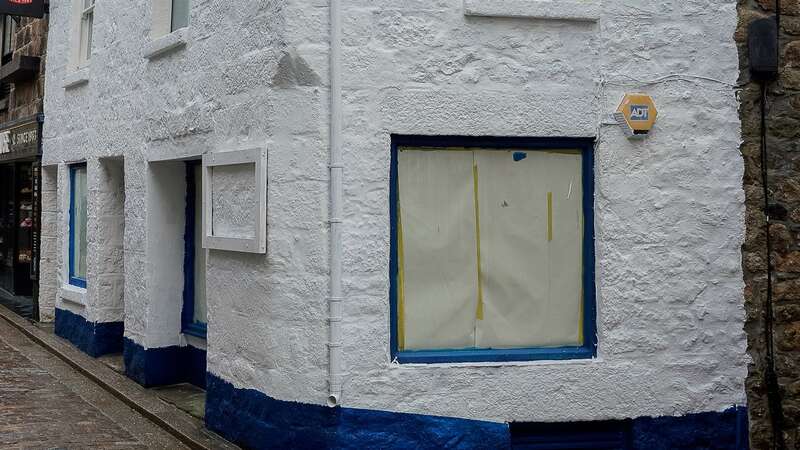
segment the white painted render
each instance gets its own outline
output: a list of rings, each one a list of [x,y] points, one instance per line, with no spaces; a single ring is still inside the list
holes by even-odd
[[[735,1],[695,0],[552,2],[541,19],[542,0],[494,1],[467,16],[462,0],[354,0],[342,2],[344,199],[343,236],[344,305],[342,406],[484,419],[548,421],[615,418],[722,410],[745,401],[746,359],[740,247],[744,228],[740,131],[734,87],[738,73],[738,57],[732,36],[736,21]],[[99,157],[123,157],[125,174],[124,293],[126,336],[147,347],[183,342],[174,327],[181,300],[159,292],[159,277],[169,277],[173,291],[180,281],[180,266],[155,274],[152,259],[176,243],[164,241],[164,208],[155,197],[153,161],[195,158],[206,152],[266,146],[269,160],[267,255],[210,250],[207,277],[209,370],[240,387],[254,388],[276,398],[324,405],[328,394],[328,265],[329,143],[328,2],[324,0],[212,1],[193,2],[189,28],[155,46],[151,41],[151,2],[98,0],[95,11],[94,52],[84,72],[74,73],[71,62],[70,1],[51,2],[46,85],[43,165],[50,179],[58,165],[58,198],[65,198],[67,161],[88,160],[90,183],[98,183]],[[391,134],[596,137],[596,233],[599,354],[597,360],[495,364],[400,365],[389,362],[389,153]],[[660,120],[646,141],[628,141],[609,117],[625,92],[647,92],[656,99]],[[103,213],[90,197],[89,287],[85,307],[56,298],[57,307],[67,307],[94,321],[120,320],[94,287],[103,239],[90,237]],[[43,268],[57,269],[61,278],[42,289],[43,295],[59,296],[53,286],[64,282],[63,244],[66,232],[63,206],[52,236],[45,236]],[[576,3],[593,4],[578,11],[561,11]],[[167,320],[174,329],[157,331]]]

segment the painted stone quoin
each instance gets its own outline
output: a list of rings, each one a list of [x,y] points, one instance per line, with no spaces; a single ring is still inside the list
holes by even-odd
[[[91,355],[122,351],[127,375],[147,387],[187,381],[205,387],[207,427],[244,447],[357,448],[497,448],[541,442],[566,447],[591,439],[613,448],[747,448],[747,364],[741,252],[745,211],[736,95],[738,56],[732,40],[737,21],[736,2],[690,1],[635,2],[609,1],[510,2],[493,0],[280,2],[170,1],[51,2],[42,168],[44,203],[57,212],[43,216],[43,272],[51,273],[41,288],[53,306],[57,332]],[[633,141],[610,119],[625,94],[645,93],[658,103],[646,115],[659,121],[646,138]]]

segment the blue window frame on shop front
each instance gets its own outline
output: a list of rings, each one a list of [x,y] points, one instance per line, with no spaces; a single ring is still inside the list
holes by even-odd
[[[594,230],[594,139],[572,138],[526,138],[439,136],[407,136],[393,135],[391,150],[390,195],[390,229],[391,237],[390,260],[390,348],[392,360],[401,363],[503,362],[512,361],[587,359],[596,357],[597,348],[596,323]],[[402,274],[399,261],[402,257],[399,251],[403,241],[399,215],[400,208],[398,162],[401,149],[449,150],[456,149],[468,150],[473,149],[506,151],[514,161],[522,161],[532,152],[543,151],[568,151],[580,156],[580,161],[574,163],[579,168],[582,187],[581,209],[583,217],[582,230],[576,234],[582,233],[581,267],[574,270],[582,272],[581,280],[573,281],[582,291],[580,310],[581,323],[577,324],[581,338],[579,345],[518,348],[440,348],[407,350],[400,343],[399,315],[399,296],[402,282],[399,278]],[[482,259],[478,252],[478,266]],[[482,278],[479,270],[478,279]]]
[[[87,247],[87,168],[86,163],[71,165],[69,169],[70,183],[69,226],[69,283],[74,286],[86,289],[86,275],[87,261],[86,257]]]

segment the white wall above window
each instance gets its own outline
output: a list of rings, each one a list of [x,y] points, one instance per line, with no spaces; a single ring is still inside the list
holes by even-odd
[[[267,213],[267,153],[264,147],[244,150],[212,153],[203,156],[203,248],[253,253],[266,253]]]

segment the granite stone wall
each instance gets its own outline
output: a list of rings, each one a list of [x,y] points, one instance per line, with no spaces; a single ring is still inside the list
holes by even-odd
[[[41,19],[22,17],[17,18],[18,22],[12,42],[15,55],[36,56],[40,57],[39,74],[32,79],[16,83],[8,87],[10,91],[8,97],[8,106],[6,110],[0,111],[0,123],[30,117],[41,112],[44,94],[44,79],[47,42],[48,22],[47,16]]]
[[[800,0],[782,0],[781,4],[780,57],[779,78],[768,86],[766,104],[769,192],[771,202],[769,231],[772,243],[775,360],[782,401],[784,437],[788,448],[800,447]],[[746,286],[745,295],[747,318],[748,350],[753,359],[746,384],[751,426],[751,443],[753,448],[769,448],[772,434],[764,371],[766,362],[765,303],[767,288],[766,225],[760,155],[760,85],[750,79],[747,46],[747,26],[752,20],[775,15],[775,0],[740,0],[738,5],[740,21],[736,36],[741,58],[740,93],[743,142],[740,149],[745,162],[744,188],[746,195],[746,237],[743,249],[743,263]]]

